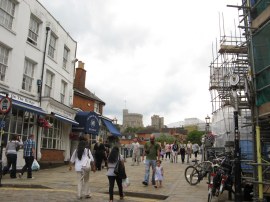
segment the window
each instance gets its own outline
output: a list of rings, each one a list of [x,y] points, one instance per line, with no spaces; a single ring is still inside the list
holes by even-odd
[[[64,47],[63,62],[63,68],[67,70],[67,64],[69,53],[69,49],[66,47]]]
[[[33,16],[31,16],[30,21],[28,35],[27,41],[28,41],[34,45],[37,45],[38,34],[39,30],[39,23],[38,19]]]
[[[50,57],[54,59],[55,57],[56,43],[57,38],[56,37],[53,33],[51,33],[49,45],[48,54]]]
[[[5,80],[6,71],[8,62],[9,49],[0,44],[0,80],[3,81]]]
[[[66,89],[67,83],[64,81],[62,81],[61,84],[61,90],[60,97],[61,95],[60,102],[63,103],[64,103],[65,99]]]
[[[44,95],[46,97],[50,97],[51,95],[52,86],[53,78],[53,74],[49,72],[48,73],[47,71],[46,76],[45,90]]]
[[[48,121],[52,124],[52,127],[50,128],[42,128],[42,134],[41,138],[42,148],[47,149],[59,149],[59,150],[63,149],[63,143],[64,143],[62,135],[63,131],[62,130],[62,123],[58,120],[51,117],[50,117]]]
[[[99,113],[99,103],[96,103],[95,101],[94,106],[94,112],[95,112]]]
[[[15,3],[13,1],[9,0],[0,0],[0,24],[1,24],[6,27],[10,29],[12,28],[12,26],[15,10]]]
[[[24,67],[24,71],[22,85],[22,89],[27,91],[31,92],[32,88],[32,86],[34,78],[33,79],[34,72],[34,68],[35,64],[29,60],[27,58],[25,61]]]

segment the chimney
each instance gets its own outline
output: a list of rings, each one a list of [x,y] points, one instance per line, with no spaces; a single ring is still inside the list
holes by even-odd
[[[75,79],[74,84],[74,88],[75,88],[80,91],[83,92],[84,92],[85,88],[86,71],[84,68],[84,63],[81,61],[78,62],[78,67],[76,68]]]

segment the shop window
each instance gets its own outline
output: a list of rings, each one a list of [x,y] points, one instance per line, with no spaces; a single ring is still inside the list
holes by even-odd
[[[57,149],[61,150],[63,146],[62,141],[63,143],[62,130],[62,123],[58,120],[54,119],[50,117],[48,121],[53,124],[51,128],[42,128],[42,137],[41,135],[42,148],[47,149]]]

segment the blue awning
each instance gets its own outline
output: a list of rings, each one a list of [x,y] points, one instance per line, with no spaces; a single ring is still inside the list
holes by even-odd
[[[109,130],[112,135],[116,136],[120,136],[121,134],[111,121],[108,120],[101,117],[101,118],[103,122],[106,126],[108,130]]]
[[[56,119],[57,119],[64,122],[74,125],[78,125],[80,124],[76,121],[72,119],[68,118],[56,113],[52,113]]]
[[[28,111],[34,113],[38,114],[39,115],[45,115],[47,114],[42,108],[27,104],[16,100],[12,99],[12,105],[16,108],[17,108]]]
[[[80,125],[74,126],[72,127],[72,131],[75,132],[83,132],[88,134],[97,135],[98,135],[100,127],[99,124],[99,119],[98,115],[94,112],[89,112],[89,111],[87,112],[77,112],[75,119],[79,124]]]

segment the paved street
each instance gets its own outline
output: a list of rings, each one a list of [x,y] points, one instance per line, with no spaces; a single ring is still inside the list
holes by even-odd
[[[57,168],[45,169],[33,173],[34,179],[26,179],[24,174],[23,179],[10,179],[9,175],[5,175],[2,180],[2,187],[0,187],[0,202],[13,202],[18,201],[22,202],[41,201],[53,201],[57,202],[68,201],[77,201],[76,192],[77,187],[76,182],[76,175],[74,170],[70,171],[68,170],[68,166],[62,166]],[[144,173],[144,164],[137,166],[131,166],[131,159],[128,157],[126,164],[126,171],[131,183],[129,187],[125,189],[125,197],[124,201],[130,202],[141,201],[150,202],[159,201],[174,202],[178,201],[189,202],[207,202],[207,188],[206,181],[203,181],[199,184],[195,186],[191,186],[184,180],[184,171],[187,164],[177,163],[176,165],[165,160],[162,162],[165,172],[165,176],[164,183],[162,188],[155,188],[151,185],[146,187],[142,184]],[[90,179],[92,195],[92,199],[84,199],[81,201],[86,201],[101,202],[108,201],[108,181],[106,175],[106,168],[101,171],[97,171],[96,173],[91,173]],[[120,201],[119,197],[116,193],[113,201]],[[222,197],[226,198],[228,192],[224,192]],[[225,201],[216,199],[213,201]],[[116,187],[114,191],[118,191]]]

